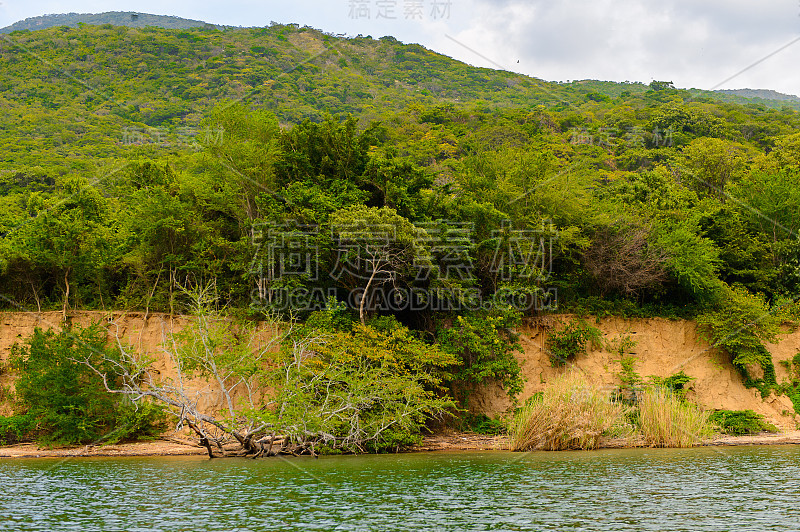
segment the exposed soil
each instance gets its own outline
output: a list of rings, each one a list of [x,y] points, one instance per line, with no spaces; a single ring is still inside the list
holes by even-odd
[[[588,380],[604,389],[612,390],[620,384],[620,355],[608,347],[627,337],[637,344],[625,354],[636,358],[635,369],[644,380],[650,376],[667,377],[681,371],[692,377],[687,397],[707,409],[754,410],[783,431],[796,431],[800,422],[788,397],[772,395],[762,400],[757,390],[744,388],[741,377],[724,354],[714,349],[701,337],[693,321],[658,319],[628,319],[611,317],[590,323],[602,331],[604,345],[591,349],[571,362],[571,368],[582,372]],[[174,364],[163,348],[171,333],[180,331],[191,322],[191,318],[184,316],[173,317],[160,313],[76,311],[70,313],[70,321],[83,326],[99,321],[108,328],[110,338],[117,335],[139,352],[154,359],[153,367],[162,378],[175,378]],[[547,331],[573,318],[567,315],[554,315],[544,317],[519,330],[523,352],[517,355],[526,381],[519,399],[520,403],[541,390],[566,369],[552,367],[549,360],[546,339]],[[27,313],[13,312],[0,312],[0,365],[7,359],[13,344],[23,340],[32,334],[35,327],[58,328],[62,317],[60,312]],[[491,416],[502,414],[513,406],[505,392],[497,386],[484,386],[470,393],[470,410]],[[789,373],[784,364],[800,351],[800,329],[793,332],[788,329],[779,343],[766,345],[773,356],[778,383],[788,379]],[[214,383],[197,379],[186,383],[201,408],[211,412],[219,410],[223,405]],[[9,372],[0,372],[0,386],[13,386],[13,375]],[[0,400],[0,415],[9,414],[9,405]],[[262,331],[260,342],[269,343],[269,331]]]
[[[0,447],[0,459],[7,458],[35,458],[44,457],[69,458],[92,457],[157,456],[206,455],[206,450],[195,443],[177,438],[170,438],[151,441],[108,445],[91,445],[69,448],[50,448],[31,443]]]
[[[522,402],[535,393],[543,391],[546,386],[566,370],[578,370],[591,382],[603,390],[611,391],[620,385],[621,357],[612,347],[626,337],[634,341],[636,345],[624,354],[635,359],[634,370],[646,381],[652,376],[665,378],[682,371],[693,379],[688,385],[688,399],[707,409],[753,410],[784,432],[797,430],[800,420],[789,398],[773,394],[763,400],[756,389],[744,387],[742,378],[725,353],[711,347],[691,321],[658,318],[630,319],[613,317],[596,320],[589,318],[589,324],[599,329],[602,334],[602,345],[589,347],[586,354],[580,354],[564,368],[555,368],[550,364],[546,340],[548,330],[559,328],[573,317],[565,315],[555,315],[546,317],[519,330],[523,352],[517,355],[526,381],[518,400]],[[492,417],[505,412],[513,406],[506,393],[498,386],[483,386],[470,393],[470,408],[474,413],[482,412]],[[784,364],[800,351],[800,329],[793,331],[787,328],[779,343],[765,345],[772,355],[778,382],[788,380],[790,375]]]

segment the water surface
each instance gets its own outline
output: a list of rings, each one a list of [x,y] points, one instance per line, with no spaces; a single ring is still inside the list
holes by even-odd
[[[220,531],[251,530],[482,530],[515,531],[573,530],[629,531],[751,531],[800,530],[800,446],[775,447],[623,450],[523,454],[499,452],[417,454],[280,459],[208,459],[197,457],[109,458],[0,460],[0,530],[103,530],[114,531],[197,530]]]

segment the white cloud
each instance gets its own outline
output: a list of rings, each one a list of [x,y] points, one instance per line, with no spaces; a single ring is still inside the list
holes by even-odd
[[[784,1],[690,1],[652,2],[644,0],[567,0],[558,2],[536,1],[531,2],[476,0],[473,19],[455,35],[459,42],[502,64],[541,78],[558,80],[592,78],[622,81],[633,80],[648,82],[652,79],[671,80],[683,87],[710,88],[776,50],[800,34],[800,6]],[[796,66],[800,61],[800,42],[725,84],[725,88],[746,87],[770,88],[800,94],[800,75]],[[485,61],[454,45],[441,44],[454,55],[472,63],[487,66]]]

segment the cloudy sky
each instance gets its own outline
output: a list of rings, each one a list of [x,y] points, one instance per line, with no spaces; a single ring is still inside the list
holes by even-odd
[[[767,88],[800,96],[800,0],[349,0],[293,0],[287,1],[225,0],[220,2],[153,0],[0,0],[0,27],[28,17],[51,13],[119,11],[132,11],[171,15],[236,26],[264,26],[272,22],[304,24],[333,33],[376,36],[391,35],[404,42],[417,42],[439,52],[474,65],[511,70],[549,80],[594,79],[624,81],[668,80],[684,88]]]

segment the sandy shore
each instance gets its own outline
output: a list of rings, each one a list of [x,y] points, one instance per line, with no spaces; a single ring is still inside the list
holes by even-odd
[[[96,457],[151,456],[206,455],[206,450],[194,442],[178,438],[162,438],[154,441],[107,445],[92,445],[70,448],[49,448],[29,443],[0,447],[0,459],[13,458],[56,457],[61,458]]]
[[[173,437],[165,437],[154,441],[108,445],[90,445],[72,448],[48,448],[33,444],[22,444],[0,447],[0,459],[50,457],[56,458],[156,456],[205,455],[206,451],[196,443],[188,439]],[[477,434],[453,432],[425,437],[421,444],[412,449],[412,452],[503,450],[509,450],[508,436],[489,436]],[[749,436],[722,436],[704,443],[707,446],[774,445],[789,444],[800,444],[800,431],[772,434],[767,433]],[[605,448],[624,448],[630,446],[625,442],[609,441]]]

